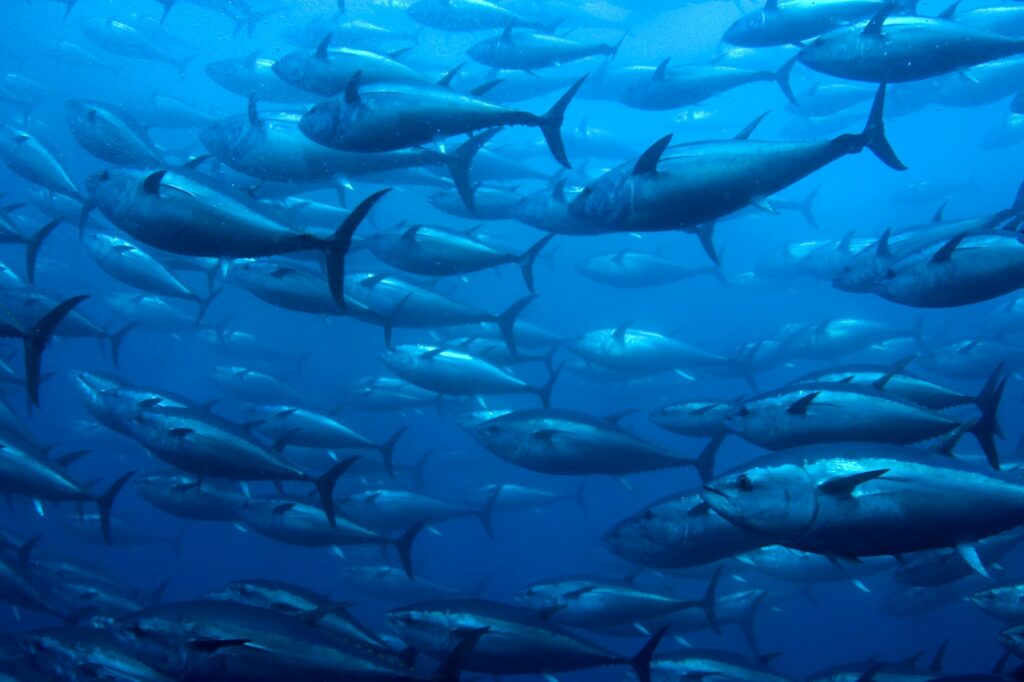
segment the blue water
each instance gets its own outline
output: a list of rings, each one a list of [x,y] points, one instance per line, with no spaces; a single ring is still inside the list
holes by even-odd
[[[101,489],[126,470],[148,472],[169,468],[132,442],[95,424],[70,386],[69,370],[115,372],[129,382],[174,391],[200,402],[217,399],[216,414],[241,422],[253,418],[248,406],[221,393],[207,378],[215,364],[257,367],[286,379],[325,412],[338,405],[341,388],[363,377],[389,375],[379,356],[384,347],[380,327],[338,317],[330,319],[276,308],[253,297],[230,279],[203,322],[246,331],[294,358],[306,358],[300,365],[229,358],[199,341],[187,327],[173,334],[137,330],[128,334],[116,369],[105,345],[89,339],[56,338],[44,355],[41,407],[28,414],[21,389],[6,385],[6,400],[41,444],[53,444],[56,454],[86,448],[93,452],[71,468],[75,478]],[[727,287],[707,276],[646,289],[615,289],[587,280],[574,266],[588,256],[626,248],[663,254],[695,268],[707,259],[693,235],[662,232],[555,238],[551,254],[536,264],[537,293],[523,318],[566,339],[623,323],[672,335],[700,348],[729,355],[742,344],[771,335],[784,324],[844,317],[871,319],[910,329],[923,316],[930,343],[981,336],[981,320],[1000,300],[949,310],[914,310],[867,295],[847,294],[811,277],[770,278]],[[82,97],[129,108],[156,93],[181,99],[218,118],[244,114],[246,99],[221,88],[202,71],[208,62],[255,52],[273,57],[297,49],[282,38],[283,30],[333,13],[333,2],[306,0],[236,33],[230,18],[182,0],[159,29],[181,41],[175,54],[193,55],[181,78],[173,66],[108,54],[81,35],[80,21],[112,16],[138,24],[158,20],[163,8],[152,0],[80,0],[66,20],[61,2],[8,0],[3,7],[2,73],[23,75],[45,89],[23,125],[50,144],[76,184],[108,165],[84,152],[67,129],[64,103]],[[737,280],[791,242],[877,236],[885,227],[925,223],[944,201],[948,218],[987,214],[1009,205],[1020,178],[1019,147],[983,149],[980,141],[1005,117],[1006,102],[957,109],[928,103],[910,115],[887,117],[887,134],[909,171],[897,174],[868,153],[845,157],[780,193],[779,199],[798,201],[820,186],[814,206],[819,232],[790,210],[774,216],[754,209],[720,222],[715,239],[727,275]],[[41,535],[36,554],[75,559],[145,593],[170,577],[164,601],[193,599],[243,577],[288,580],[356,605],[352,613],[384,632],[383,613],[399,604],[374,600],[345,585],[338,572],[347,563],[381,561],[377,548],[346,548],[344,559],[325,550],[286,546],[225,523],[186,522],[155,510],[128,487],[115,505],[115,516],[166,540],[184,530],[179,555],[171,542],[107,546],[84,539],[53,521],[75,505],[45,503],[42,517],[25,496],[0,509],[0,527],[24,538]],[[586,510],[564,501],[538,510],[496,513],[494,542],[473,518],[446,522],[418,538],[413,553],[417,576],[470,593],[483,581],[483,597],[511,603],[513,592],[536,580],[576,573],[618,579],[635,569],[601,552],[601,533],[662,495],[699,485],[692,469],[630,475],[627,486],[607,476],[592,476],[585,483]],[[813,605],[793,587],[748,574],[742,584],[725,572],[722,593],[761,585],[795,594],[757,615],[759,650],[783,654],[772,665],[785,676],[801,678],[830,665],[871,659],[900,660],[949,640],[945,671],[987,671],[1003,651],[995,638],[1003,626],[962,600],[912,618],[882,615],[880,602],[899,586],[882,573],[864,580],[870,594],[847,583],[815,585]],[[761,139],[817,138],[860,129],[867,107],[859,104],[852,122],[821,133],[790,111],[775,84],[757,82],[676,111],[644,112],[612,102],[579,98],[569,107],[565,130],[586,117],[589,125],[613,131],[622,143],[640,151],[663,134],[674,133],[676,141],[729,138],[759,113],[771,112],[754,136]],[[473,484],[522,483],[572,497],[581,479],[532,473],[499,460],[456,424],[457,408],[396,413],[342,410],[337,418],[379,443],[402,425],[410,428],[396,449],[396,463],[410,466],[431,449],[425,491],[455,501]],[[622,423],[627,430],[678,455],[694,456],[704,443],[659,430],[644,415],[661,404],[692,397],[734,398],[751,393],[744,381],[695,372],[694,381],[668,372],[641,386],[592,382],[566,371],[555,386],[553,405],[600,416],[635,409]],[[740,14],[732,2],[698,2],[635,15],[615,64],[706,63],[724,48],[717,38]],[[95,266],[80,242],[76,225],[67,222],[43,245],[36,283],[63,296],[89,294],[81,309],[112,331],[125,326],[99,302],[105,294],[130,290]],[[485,311],[498,312],[526,293],[516,267],[506,266],[431,283],[441,292]],[[370,232],[402,221],[468,228],[477,223],[442,214],[425,202],[433,188],[400,186],[375,209]],[[437,76],[465,59],[465,48],[491,33],[450,33],[424,28],[408,62]],[[152,129],[151,134],[171,165],[203,152],[195,130]],[[348,13],[402,31],[416,31],[399,2],[350,2]],[[1015,461],[1021,391],[1012,378],[1001,411],[1006,438],[1000,445],[1004,463]],[[89,49],[107,68],[58,62],[41,54],[41,42],[68,40]],[[58,623],[46,614],[0,608],[0,631],[17,634]],[[483,232],[524,249],[542,234],[512,220],[488,222]],[[685,635],[694,646],[747,652],[737,628],[728,625],[721,636],[706,631]],[[717,458],[716,471],[724,471],[759,454],[759,448],[730,437]],[[758,376],[760,387],[771,388],[825,364],[801,360]],[[21,203],[31,183],[0,165],[0,203]],[[893,201],[893,194],[924,181],[950,183],[952,189],[913,203]],[[771,48],[744,57],[744,64],[773,69],[790,54],[787,48]],[[582,27],[568,34],[581,42],[616,42],[622,30]],[[561,680],[619,680],[625,674],[620,667],[558,674]],[[538,143],[538,130],[521,128],[501,133],[502,149]],[[533,396],[484,396],[490,409],[535,407]],[[49,219],[31,207],[13,212],[18,228],[29,234]],[[350,271],[387,270],[366,252],[354,252],[346,262]],[[593,175],[623,159],[591,160],[572,158],[578,172]],[[24,269],[22,246],[3,245],[1,262],[17,271]],[[582,633],[630,656],[644,640],[609,639]],[[698,597],[705,580],[671,580],[677,595]],[[396,329],[396,343],[430,343],[426,330]],[[536,386],[547,378],[540,365],[524,365],[514,372]],[[354,179],[347,206],[383,185]],[[602,63],[596,58],[539,73],[582,73]],[[0,101],[3,121],[22,126],[20,104]],[[1007,581],[1021,577],[1016,550],[1001,561]],[[1,350],[20,374],[21,348],[11,339]],[[196,291],[206,292],[205,275],[183,271],[179,277]],[[513,104],[528,111],[545,111],[555,95]],[[982,382],[934,378],[972,395]],[[793,85],[802,92],[818,75],[798,68]],[[558,166],[540,152],[529,159],[554,177]],[[303,195],[336,205],[335,192],[321,189]],[[890,361],[894,358],[866,352],[843,361]],[[620,19],[625,11],[597,2],[595,11]],[[505,181],[525,194],[547,183]],[[979,454],[974,440],[964,440],[960,452]],[[932,15],[942,7],[928,0],[919,11]],[[116,233],[96,211],[90,220]],[[339,489],[358,489],[360,481],[344,480]],[[266,111],[289,106],[261,101]],[[270,485],[253,483],[253,490],[271,492]]]

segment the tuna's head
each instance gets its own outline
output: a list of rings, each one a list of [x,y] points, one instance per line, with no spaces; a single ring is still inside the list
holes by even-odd
[[[619,225],[629,220],[632,210],[632,201],[635,179],[630,170],[620,168],[609,172],[588,185],[569,203],[568,211],[571,216],[603,225]]]
[[[651,532],[652,524],[656,524],[656,512],[652,507],[648,507],[639,514],[624,520],[607,530],[602,537],[603,544],[610,552],[619,557],[632,561],[646,561],[652,554],[665,550],[664,546],[656,542]]]
[[[730,44],[747,47],[756,47],[764,45],[761,36],[769,20],[768,14],[763,10],[757,10],[748,13],[736,21],[725,31],[722,41]]]
[[[441,610],[413,605],[390,611],[385,617],[386,624],[408,645],[417,650],[427,652],[448,651],[457,642],[452,633],[459,628],[459,624],[455,618]]]
[[[275,61],[271,70],[280,78],[287,83],[304,90],[308,88],[316,66],[313,61],[326,63],[326,60],[321,60],[302,53],[290,53]]]
[[[741,472],[721,476],[705,486],[702,497],[714,511],[736,526],[774,538],[801,536],[814,520],[818,509],[815,484],[803,466],[788,463],[756,466]]]
[[[470,427],[470,433],[488,450],[506,460],[514,460],[516,454],[520,449],[520,435],[517,429],[507,427],[498,419],[491,419]]]
[[[820,36],[803,47],[799,53],[799,61],[804,65],[814,70],[826,73],[830,72],[830,66],[850,60],[853,51],[857,49],[861,40],[860,35],[863,30],[864,24],[859,24],[833,31]]]
[[[233,118],[213,123],[202,130],[199,135],[201,142],[208,152],[215,157],[222,160],[234,158],[245,148],[250,125],[247,120],[240,118]]]
[[[65,103],[66,116],[69,123],[73,130],[87,130],[97,123],[100,113],[97,107],[91,102],[84,100],[71,100]]]
[[[111,168],[95,172],[86,179],[86,188],[91,202],[112,222],[116,224],[126,219],[133,207],[138,194],[143,191],[142,186],[146,176],[142,173],[126,169],[116,168]]]
[[[1020,605],[1024,599],[1021,588],[1017,584],[991,588],[979,591],[967,598],[972,604],[988,613],[997,613],[1008,610],[1015,613],[1020,611]]]
[[[871,292],[875,284],[885,273],[887,269],[886,263],[877,257],[861,258],[855,256],[847,262],[833,280],[833,286],[837,289],[852,293],[867,293]]]
[[[387,367],[400,376],[412,370],[416,365],[416,356],[412,353],[400,347],[394,349],[390,349],[381,353],[381,359]]]
[[[1019,657],[1024,655],[1024,626],[1016,626],[1003,631],[999,636],[999,641],[1015,655]]]
[[[161,672],[176,677],[188,669],[190,648],[188,644],[190,636],[180,621],[152,609],[132,613],[117,619],[114,623],[111,631],[116,640],[136,657],[144,661]]]
[[[514,598],[521,605],[532,610],[540,610],[558,606],[562,603],[556,590],[547,585],[531,585],[515,593]]]
[[[299,129],[309,139],[325,146],[333,147],[336,139],[341,138],[348,134],[350,127],[351,108],[339,99],[332,99],[317,104],[304,114],[299,121]]]
[[[796,401],[811,394],[808,390],[791,390],[779,395],[750,400],[737,405],[726,413],[724,419],[725,426],[730,430],[757,444],[770,448],[781,440],[794,436],[794,429],[800,428],[796,421],[803,419],[803,415],[790,413],[789,410]]]
[[[214,82],[230,91],[235,91],[234,85],[239,81],[238,74],[238,61],[235,59],[226,59],[212,62],[203,67],[205,72]]]

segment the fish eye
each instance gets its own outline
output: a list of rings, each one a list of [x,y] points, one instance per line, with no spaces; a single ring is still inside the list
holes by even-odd
[[[749,409],[744,405],[739,408],[737,412],[737,416],[741,417],[745,417],[749,416]]]
[[[892,279],[896,277],[896,273],[894,269],[888,269],[885,274],[884,277],[887,279]]]
[[[655,515],[654,514],[650,509],[648,509],[642,514],[641,518],[646,521],[653,520]]]
[[[753,490],[753,484],[749,477],[745,474],[741,474],[737,479],[737,488],[741,491],[745,492],[749,492]]]

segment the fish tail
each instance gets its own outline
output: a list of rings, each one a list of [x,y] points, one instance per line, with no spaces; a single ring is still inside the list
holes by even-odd
[[[640,650],[629,662],[636,674],[639,682],[651,682],[651,661],[657,648],[669,629],[671,625],[665,625],[653,634],[650,638]]]
[[[517,261],[521,269],[524,282],[531,293],[535,293],[534,284],[534,265],[537,258],[546,245],[557,235],[553,234],[549,234],[542,238],[527,250],[527,251],[520,255]]]
[[[773,75],[775,81],[786,98],[795,105],[798,104],[791,87],[790,80],[791,73],[798,59],[798,56],[794,56],[786,62]]]
[[[478,515],[485,532],[490,539],[494,541],[493,520],[493,513],[504,486],[502,484],[498,484],[479,512]]]
[[[410,528],[392,543],[393,544],[399,556],[400,562],[407,577],[411,580],[415,580],[412,562],[411,552],[413,543],[420,532],[426,526],[425,522],[420,522]]]
[[[332,296],[339,307],[344,309],[345,305],[343,288],[345,269],[344,260],[351,246],[354,233],[363,220],[373,207],[391,189],[383,189],[371,195],[365,199],[348,215],[329,240],[325,242],[324,247],[328,282]]]
[[[119,366],[120,353],[123,342],[128,333],[135,329],[139,324],[134,321],[118,331],[108,335],[110,343],[112,361],[115,367]]]
[[[520,314],[537,297],[534,293],[516,301],[502,313],[496,316],[494,320],[498,327],[508,349],[513,356],[518,356],[514,328]]]
[[[118,494],[131,477],[137,472],[131,471],[124,474],[115,481],[103,494],[96,498],[100,518],[103,537],[107,544],[112,544],[110,525],[110,516],[113,503]]]
[[[0,337],[22,339],[24,347],[25,377],[29,408],[39,404],[39,393],[41,362],[43,352],[51,339],[56,328],[75,306],[90,297],[83,295],[67,299],[57,305],[44,315],[26,332],[7,324],[0,323]]]
[[[880,84],[873,101],[868,120],[863,131],[857,136],[861,148],[866,148],[870,150],[884,163],[891,168],[902,171],[908,169],[897,156],[886,137],[883,117],[886,83]]]
[[[403,426],[396,431],[389,439],[379,446],[379,450],[381,455],[387,472],[390,478],[394,479],[393,453],[396,445],[407,430],[409,426]]]
[[[561,127],[563,123],[566,109],[588,76],[583,76],[568,89],[548,112],[539,117],[537,123],[554,158],[562,165],[567,168],[571,168],[565,149],[561,133]]]
[[[471,214],[475,214],[474,188],[470,179],[470,169],[475,156],[490,139],[499,132],[501,128],[495,128],[481,132],[471,137],[451,153],[442,153],[443,159],[458,193],[464,204]]]
[[[353,463],[361,458],[357,455],[345,459],[335,465],[326,472],[313,480],[316,489],[328,520],[332,527],[336,526],[335,510],[333,497],[335,485],[340,477]]]
[[[977,421],[973,424],[969,430],[979,442],[991,466],[997,470],[1001,469],[995,442],[995,436],[1003,437],[1003,433],[998,420],[998,407],[1008,379],[1001,363],[992,373],[981,391],[975,400],[977,406],[981,414]]]
[[[38,254],[44,241],[63,220],[58,218],[48,223],[42,227],[26,241],[26,279],[30,284],[34,284],[34,279]]]

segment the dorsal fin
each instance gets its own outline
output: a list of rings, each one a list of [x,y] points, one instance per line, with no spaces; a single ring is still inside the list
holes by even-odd
[[[450,87],[453,80],[463,67],[465,63],[460,63],[447,72],[437,83],[438,86],[443,87]]]
[[[444,351],[444,347],[437,346],[420,354],[420,357],[426,359],[432,359]]]
[[[821,492],[834,495],[850,495],[857,486],[884,475],[890,469],[877,469],[833,478],[823,482],[817,486]]]
[[[767,110],[761,114],[752,121],[735,135],[733,139],[740,140],[747,140],[763,120],[772,110]]]
[[[838,245],[838,250],[846,252],[850,252],[850,248],[855,232],[851,231],[843,236]]]
[[[887,228],[883,233],[879,239],[876,246],[876,258],[882,259],[883,258],[888,259],[893,256],[889,247],[889,240],[891,233],[891,228]]]
[[[470,90],[470,94],[476,97],[482,97],[488,93],[492,89],[505,82],[505,79],[493,79],[482,84]]]
[[[935,254],[930,261],[932,263],[940,263],[949,261],[955,251],[963,240],[969,233],[965,232],[955,236],[944,244]]]
[[[249,124],[252,128],[263,129],[263,123],[259,116],[257,104],[257,99],[255,94],[249,94],[247,111]]]
[[[288,502],[277,505],[272,510],[272,514],[278,515],[282,514],[288,511],[293,508],[297,504],[294,502]]]
[[[407,54],[416,48],[413,46],[407,46],[390,52],[386,55],[389,59],[393,60],[397,60],[406,54]]]
[[[865,26],[861,35],[880,35],[885,21],[894,8],[896,3],[889,3],[880,10]]]
[[[787,413],[794,415],[806,415],[807,409],[820,393],[818,390],[807,394],[796,400],[786,409]]]
[[[511,44],[512,40],[512,33],[513,23],[511,22],[507,24],[500,37],[500,42],[503,44]]]
[[[145,194],[158,195],[161,183],[167,171],[165,170],[159,170],[150,174],[144,179],[142,189]]]
[[[417,233],[424,226],[420,225],[413,225],[403,232],[400,238],[404,241],[415,241]]]
[[[554,184],[552,188],[552,198],[560,203],[566,203],[565,192],[566,179],[563,178]]]
[[[937,15],[938,18],[948,20],[953,20],[956,12],[961,0],[955,0],[950,5]]]
[[[673,135],[669,134],[661,138],[651,145],[637,160],[634,166],[633,173],[635,175],[647,174],[656,172],[658,163],[661,157],[671,142]]]
[[[616,341],[620,342],[624,341],[627,332],[629,327],[630,322],[628,321],[623,323],[616,327],[613,333],[613,337]]]
[[[326,60],[328,59],[328,47],[333,37],[333,33],[328,33],[321,41],[318,45],[315,51],[315,56],[317,59]]]
[[[936,223],[942,222],[944,217],[944,212],[948,202],[944,201],[938,208],[932,217],[931,222]]]
[[[355,72],[347,84],[345,89],[344,98],[346,105],[353,106],[357,106],[360,102],[359,89],[362,77],[362,70]]]
[[[667,68],[670,61],[671,57],[667,57],[661,61],[655,70],[652,79],[656,81],[661,81],[665,80],[666,76]]]

